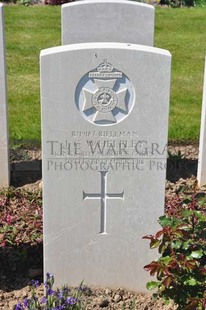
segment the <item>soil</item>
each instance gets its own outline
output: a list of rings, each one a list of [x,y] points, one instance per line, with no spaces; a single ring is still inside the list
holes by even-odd
[[[2,260],[0,270],[0,309],[13,309],[16,304],[31,295],[30,284],[32,279],[37,279],[42,283],[43,281],[43,255],[42,242],[33,245],[30,242],[22,246],[18,246],[10,248],[0,248],[0,257]],[[142,294],[138,292],[130,292],[120,288],[113,290],[106,288],[102,289],[94,288],[88,288],[84,294],[83,299],[83,309],[131,309],[154,310],[173,310],[177,308],[172,304],[165,306],[161,300],[155,301],[150,294]],[[170,197],[181,187],[187,185],[197,190],[206,192],[206,187],[198,189],[196,179],[198,156],[198,145],[193,143],[188,145],[176,144],[169,145],[170,157],[167,162],[166,197]],[[25,149],[21,147],[15,150],[11,150],[11,186],[22,189],[32,193],[40,193],[42,188],[41,173],[41,152],[38,148],[34,149]],[[37,288],[37,294],[43,297],[43,283]],[[25,257],[21,254],[25,252]]]

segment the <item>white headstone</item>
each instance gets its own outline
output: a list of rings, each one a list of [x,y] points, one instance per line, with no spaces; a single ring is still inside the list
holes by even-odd
[[[9,186],[9,169],[8,146],[8,130],[7,107],[7,99],[6,78],[6,74],[5,55],[5,51],[4,28],[4,15],[3,4],[0,4],[0,188],[7,187]]]
[[[202,104],[201,123],[200,133],[199,148],[199,156],[198,169],[197,176],[198,184],[199,186],[206,185],[206,60],[205,63],[205,71],[204,78],[203,95]]]
[[[153,46],[154,34],[154,8],[153,6],[137,2],[124,0],[86,0],[84,1],[79,1],[63,5],[62,8],[62,44],[84,43],[89,42],[118,42],[139,44]]]
[[[146,282],[149,278],[143,266],[158,254],[149,250],[148,243],[142,237],[159,229],[157,222],[158,217],[163,214],[164,206],[166,151],[165,147],[167,143],[171,56],[170,52],[150,47],[117,43],[89,43],[64,46],[41,51],[41,88],[42,122],[44,217],[44,272],[52,272],[57,280],[56,284],[78,285],[83,279],[86,285],[108,287],[124,287],[128,289],[144,291]]]

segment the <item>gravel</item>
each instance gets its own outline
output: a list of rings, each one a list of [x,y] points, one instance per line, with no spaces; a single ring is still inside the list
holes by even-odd
[[[87,310],[98,309],[118,309],[116,310],[124,309],[153,310],[172,310],[176,309],[173,304],[168,305],[164,305],[162,300],[154,301],[150,294],[145,294],[130,292],[120,288],[113,290],[107,288],[105,289],[90,288],[82,297],[83,309]],[[11,292],[0,291],[0,309],[8,310],[13,309],[16,304],[26,298],[31,297],[31,291],[29,285],[19,290],[15,290]],[[44,293],[44,289],[43,284],[36,289],[37,296],[42,297]]]

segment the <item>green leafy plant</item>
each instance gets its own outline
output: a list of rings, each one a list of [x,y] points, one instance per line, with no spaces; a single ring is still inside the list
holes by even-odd
[[[27,6],[34,3],[33,2],[32,0],[19,0],[19,2],[23,5]]]
[[[160,5],[166,5],[170,6],[174,8],[178,8],[186,6],[188,7],[192,6],[196,6],[196,4],[194,0],[160,0]]]
[[[195,3],[195,5],[201,7],[205,7],[206,5],[206,1],[204,0],[196,0]]]
[[[73,2],[76,0],[45,0],[45,4],[52,5],[61,5],[67,3]]]
[[[5,1],[0,1],[0,3],[3,2],[7,3],[7,4],[11,3],[15,3],[16,5],[17,1],[18,0],[7,0]]]
[[[179,169],[181,165],[182,160],[184,159],[184,155],[182,154],[180,150],[178,150],[177,154],[176,152],[172,153],[172,152],[168,150],[168,163],[170,163],[171,167],[174,169]]]
[[[206,309],[206,202],[205,195],[199,193],[188,196],[186,195],[172,197],[167,203],[166,215],[159,217],[159,223],[163,228],[154,235],[148,235],[142,238],[150,240],[150,249],[158,248],[160,255],[158,259],[145,266],[144,269],[150,272],[150,276],[156,276],[157,281],[151,281],[147,283],[147,289],[151,290],[156,289],[155,297],[163,298],[167,302],[173,300],[178,306],[177,310],[201,310]]]
[[[170,160],[174,162],[178,162],[184,158],[184,156],[179,149],[177,153],[172,153],[172,152],[168,150],[168,156]]]

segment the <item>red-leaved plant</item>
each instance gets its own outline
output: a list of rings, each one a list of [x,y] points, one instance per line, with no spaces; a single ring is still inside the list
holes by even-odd
[[[201,310],[206,309],[206,197],[204,193],[188,194],[174,196],[167,202],[165,215],[159,218],[159,223],[163,228],[154,235],[147,235],[142,238],[150,240],[150,249],[158,248],[160,255],[158,259],[145,266],[144,269],[150,272],[150,276],[156,276],[157,281],[152,281],[147,283],[147,289],[151,290],[156,289],[155,297],[162,298],[168,303],[171,299],[178,306],[177,310]]]

